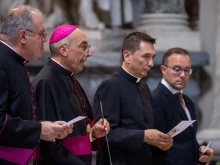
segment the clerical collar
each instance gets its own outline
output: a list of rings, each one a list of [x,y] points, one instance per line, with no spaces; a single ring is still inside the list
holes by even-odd
[[[74,75],[72,72],[67,69],[62,65],[54,59],[53,58],[49,58],[51,59],[47,62],[50,64],[55,65],[59,72],[64,75],[66,76],[70,76]]]
[[[183,91],[181,90],[177,90],[172,87],[168,82],[163,79],[162,78],[161,82],[164,86],[168,88],[173,94],[179,93],[183,93]]]
[[[122,67],[121,72],[121,73],[129,80],[133,83],[139,83],[141,80],[141,78],[139,78],[133,75],[127,71],[123,68]]]
[[[5,42],[1,40],[0,41],[1,43],[8,47],[11,51],[9,54],[11,56],[20,64],[24,65],[29,62],[29,61],[25,59],[21,56],[9,45]]]
[[[130,73],[123,68],[122,67],[123,70],[135,78],[136,78],[136,83],[139,83],[141,79],[142,78],[139,78]]]
[[[1,42],[10,48],[14,51],[16,52],[12,47],[5,42],[1,40],[0,41]]]

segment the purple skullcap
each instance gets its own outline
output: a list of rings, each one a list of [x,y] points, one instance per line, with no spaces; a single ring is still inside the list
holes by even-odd
[[[66,37],[74,31],[77,27],[77,26],[72,25],[68,24],[64,24],[64,25],[57,26],[53,32],[52,32],[49,42],[49,44],[55,43],[61,40]]]

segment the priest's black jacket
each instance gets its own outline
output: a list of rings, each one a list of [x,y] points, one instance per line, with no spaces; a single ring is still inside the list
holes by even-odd
[[[89,123],[92,125],[94,121],[92,109],[84,91],[77,80],[76,80],[71,72],[67,70],[55,61],[50,58],[48,62],[32,81],[36,99],[37,111],[38,120],[59,121],[57,120],[68,121],[78,116],[85,116],[89,117],[85,120],[80,121],[74,124],[73,133],[66,138],[71,138],[78,137],[86,135],[86,124]],[[63,140],[56,140],[56,142],[49,142],[41,141],[38,150],[38,156],[37,165],[46,165],[50,164],[57,165],[80,165],[91,164],[91,154],[88,154],[77,156],[71,153],[63,144]]]
[[[134,77],[122,69],[107,80],[103,81],[98,88],[95,95],[94,102],[95,120],[98,120],[101,116],[101,110],[100,101],[101,101],[104,117],[109,121],[111,129],[107,136],[110,150],[111,160],[113,165],[153,165],[152,156],[152,146],[147,144],[143,142],[144,136],[144,130],[153,128],[153,115],[151,101],[151,95],[148,86],[144,80],[138,81],[138,79]],[[97,153],[97,165],[106,165],[110,164],[107,146],[105,138],[102,138],[100,150]]]
[[[19,158],[22,159],[27,150],[32,151],[37,145],[39,140],[41,129],[41,124],[32,120],[36,119],[35,112],[35,107],[33,103],[33,99],[32,94],[33,94],[33,90],[30,83],[28,73],[25,67],[26,60],[19,55],[13,50],[9,46],[2,42],[0,42],[0,165],[8,165],[19,164],[15,162],[17,162]]]

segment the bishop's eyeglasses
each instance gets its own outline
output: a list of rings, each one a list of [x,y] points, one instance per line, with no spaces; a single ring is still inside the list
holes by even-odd
[[[75,46],[79,47],[80,48],[84,51],[86,51],[92,46],[86,42],[83,42],[79,45],[74,45],[66,43],[65,43],[61,45]]]
[[[191,67],[181,68],[180,66],[176,66],[170,67],[172,66],[163,65],[165,66],[172,69],[172,70],[174,74],[179,75],[182,73],[183,70],[186,75],[191,75],[192,73],[192,68]]]

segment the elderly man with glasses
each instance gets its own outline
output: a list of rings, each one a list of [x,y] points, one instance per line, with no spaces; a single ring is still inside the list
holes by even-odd
[[[196,120],[196,114],[194,105],[190,98],[183,94],[183,90],[186,86],[192,72],[190,55],[188,51],[184,49],[180,48],[173,48],[165,52],[162,63],[161,67],[162,75],[163,75],[162,80],[152,94],[152,98],[154,114],[154,118],[155,128],[165,133],[169,132],[173,128],[180,122],[183,120]],[[158,154],[155,156],[155,162],[157,165],[164,164],[164,161],[170,160],[170,164],[177,165],[197,165],[201,162],[208,162],[212,159],[213,155],[213,150],[209,148],[208,149],[203,156],[201,153],[205,151],[205,146],[199,147],[196,137],[197,127],[197,123],[195,122],[185,130],[181,133],[173,138],[173,145],[167,153],[161,150],[162,151],[154,152]],[[167,158],[166,154],[168,155],[168,160]]]
[[[56,27],[51,36],[49,41],[51,54],[51,57],[48,62],[33,80],[33,86],[34,88],[38,111],[38,120],[48,120],[52,121],[61,120],[68,121],[79,116],[87,116],[87,118],[74,124],[73,133],[66,138],[52,142],[41,141],[38,150],[38,154],[36,164],[41,165],[47,165],[51,164],[56,165],[91,165],[91,158],[92,150],[99,147],[97,143],[95,143],[100,141],[97,139],[93,142],[93,148],[92,143],[93,138],[101,138],[109,132],[109,124],[107,120],[102,118],[94,124],[94,119],[92,109],[85,93],[81,86],[74,75],[83,70],[83,67],[88,57],[92,55],[88,40],[84,32],[76,26],[67,24],[65,25],[61,25]]]
[[[22,165],[27,164],[29,160],[32,156],[38,144],[39,139],[51,142],[55,139],[63,139],[68,133],[72,133],[72,125],[64,127],[60,125],[65,122],[61,121],[55,122],[55,120],[52,122],[47,121],[37,122],[36,109],[32,86],[29,79],[29,73],[27,70],[26,65],[28,61],[41,57],[44,49],[44,42],[46,42],[46,38],[45,29],[41,12],[38,10],[29,6],[19,6],[10,10],[6,16],[3,19],[1,23],[0,38],[0,117],[0,165]],[[28,28],[32,31],[27,31]]]

